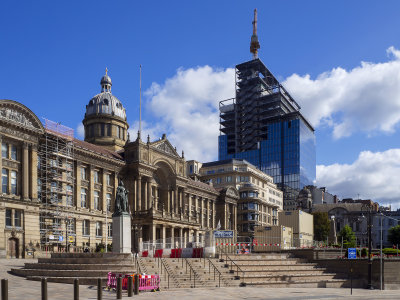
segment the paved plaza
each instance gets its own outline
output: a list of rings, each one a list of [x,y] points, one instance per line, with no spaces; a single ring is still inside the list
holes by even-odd
[[[338,288],[340,289],[326,288],[270,288],[238,287],[232,288],[184,289],[142,293],[140,295],[129,298],[125,295],[123,299],[132,299],[136,298],[145,299],[183,299],[198,300],[203,299],[207,300],[214,299],[287,299],[363,299],[400,299],[400,290],[382,291],[377,290],[373,291],[362,289],[354,289],[352,297],[350,294],[350,289]],[[0,279],[7,278],[9,282],[9,300],[33,300],[40,299],[40,282],[32,281],[7,273],[11,268],[22,267],[27,260],[17,259],[0,259]],[[73,299],[73,285],[56,283],[48,283],[48,296],[49,300],[69,300]],[[80,286],[80,299],[96,299],[97,293],[96,287],[86,286]],[[103,300],[116,299],[116,296],[114,292],[103,291]],[[35,262],[35,260],[29,260],[29,262]]]

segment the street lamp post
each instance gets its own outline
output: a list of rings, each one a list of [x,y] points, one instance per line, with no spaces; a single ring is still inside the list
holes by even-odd
[[[368,238],[368,283],[367,288],[369,289],[373,289],[372,282],[372,220],[373,206],[369,203],[367,203],[362,205],[361,209],[367,213],[367,218]]]

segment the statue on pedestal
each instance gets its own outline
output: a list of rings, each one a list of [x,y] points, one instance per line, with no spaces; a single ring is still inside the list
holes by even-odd
[[[128,214],[128,192],[125,188],[123,183],[121,179],[117,188],[115,202],[115,207],[114,211],[113,216],[119,216],[123,214]]]
[[[115,210],[113,214],[113,224],[112,222],[113,230],[113,253],[131,253],[131,221],[130,216],[128,210],[128,192],[125,188],[121,179],[118,186],[116,190],[115,205]]]

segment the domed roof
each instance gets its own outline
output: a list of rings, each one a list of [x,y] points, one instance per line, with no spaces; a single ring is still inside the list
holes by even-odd
[[[116,116],[126,120],[126,114],[125,109],[122,104],[120,100],[111,93],[111,84],[112,86],[111,78],[107,74],[107,68],[106,73],[101,79],[100,83],[102,87],[101,92],[93,97],[89,102],[89,103],[86,107],[86,116],[97,114],[108,114],[112,116]]]
[[[86,116],[97,114],[107,114],[119,117],[126,121],[126,114],[125,109],[119,99],[117,98],[109,92],[103,92],[96,95],[91,99],[86,107]]]
[[[112,85],[112,82],[110,77],[106,74],[101,78],[101,79],[100,83],[102,87],[105,83],[106,84]]]

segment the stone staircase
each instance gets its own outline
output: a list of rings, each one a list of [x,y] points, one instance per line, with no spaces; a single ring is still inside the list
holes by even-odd
[[[325,268],[319,268],[315,263],[307,263],[306,260],[292,257],[289,254],[272,253],[268,254],[234,255],[229,255],[229,259],[225,259],[225,266],[236,273],[239,267],[240,282],[244,285],[275,287],[343,287],[348,285],[348,280],[342,275],[334,273],[328,273]],[[235,263],[233,264],[230,259]]]
[[[48,282],[73,283],[75,277],[79,279],[80,284],[87,285],[92,285],[97,284],[97,279],[102,278],[105,284],[107,280],[108,272],[128,274],[136,273],[136,269],[131,254],[99,253],[52,253],[50,258],[39,258],[37,263],[25,263],[24,267],[11,269],[11,273],[16,275],[23,276],[31,280],[41,280],[41,278],[47,278]]]
[[[14,274],[27,277],[27,279],[36,280],[46,277],[50,282],[73,283],[74,278],[78,278],[81,284],[97,285],[97,279],[101,278],[106,282],[108,272],[130,274],[134,273],[159,274],[161,280],[160,285],[161,289],[195,288],[242,286],[293,287],[349,287],[349,280],[343,274],[330,273],[324,268],[319,267],[313,263],[308,263],[305,259],[293,257],[287,253],[252,254],[246,255],[222,255],[222,258],[161,258],[140,257],[135,265],[131,254],[95,253],[57,253],[51,255],[51,258],[39,258],[37,263],[26,263],[23,268],[15,268],[10,271]]]
[[[220,263],[218,259],[182,258],[140,258],[140,263],[147,274],[159,274],[161,279],[161,289],[168,289],[168,273],[169,275],[169,289],[183,288],[216,287],[238,286],[240,282],[234,278],[234,274],[230,273],[228,269],[224,267],[224,263]]]

